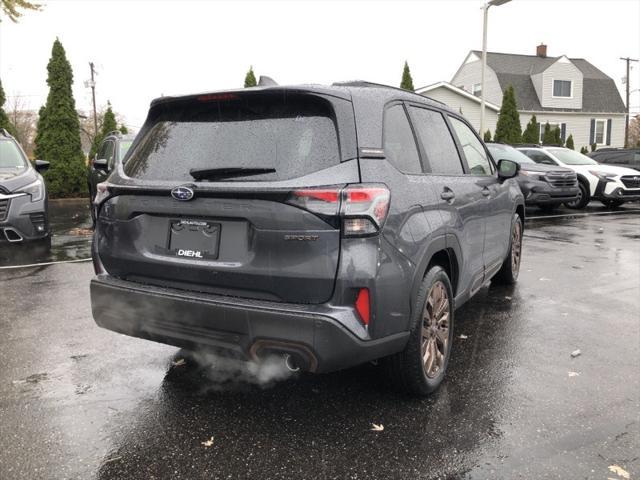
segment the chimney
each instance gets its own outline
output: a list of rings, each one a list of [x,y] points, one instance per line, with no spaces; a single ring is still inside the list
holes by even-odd
[[[536,50],[536,54],[538,57],[545,58],[547,57],[547,45],[541,43],[541,44],[537,46]]]

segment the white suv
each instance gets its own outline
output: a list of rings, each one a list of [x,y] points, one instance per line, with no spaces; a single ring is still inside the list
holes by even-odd
[[[617,207],[628,201],[640,200],[640,173],[633,169],[609,165],[603,165],[584,155],[573,150],[561,147],[527,146],[520,146],[516,148],[538,163],[566,167],[576,172],[579,181],[580,193],[579,197],[574,201],[566,204],[570,208],[584,208],[592,198],[599,200],[607,207]]]

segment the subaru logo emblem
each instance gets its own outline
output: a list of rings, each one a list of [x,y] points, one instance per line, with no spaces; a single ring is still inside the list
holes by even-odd
[[[191,188],[184,186],[179,186],[171,190],[171,195],[174,199],[182,201],[187,201],[191,200],[194,196],[194,192]]]

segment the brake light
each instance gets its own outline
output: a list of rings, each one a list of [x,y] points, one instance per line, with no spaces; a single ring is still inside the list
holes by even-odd
[[[390,193],[387,187],[383,185],[376,185],[358,184],[343,189],[326,187],[295,190],[289,196],[287,203],[291,204],[320,215],[333,216],[341,215],[343,219],[343,235],[348,236],[359,236],[375,234],[380,230],[388,214],[390,198]]]
[[[356,310],[361,320],[364,325],[368,325],[370,320],[370,301],[369,290],[366,288],[361,288],[358,293],[355,304]]]
[[[220,94],[210,94],[198,96],[197,100],[201,102],[208,102],[219,101],[234,100],[238,98],[238,96],[230,93],[222,93]]]

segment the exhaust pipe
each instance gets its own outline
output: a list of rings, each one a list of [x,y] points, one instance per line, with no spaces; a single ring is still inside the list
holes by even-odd
[[[16,230],[12,228],[5,228],[3,232],[4,232],[5,237],[9,242],[14,243],[18,243],[23,241],[23,237]]]
[[[288,370],[292,372],[296,372],[300,371],[300,366],[299,366],[297,361],[296,360],[292,355],[288,354],[284,354],[283,356],[285,365]]]

